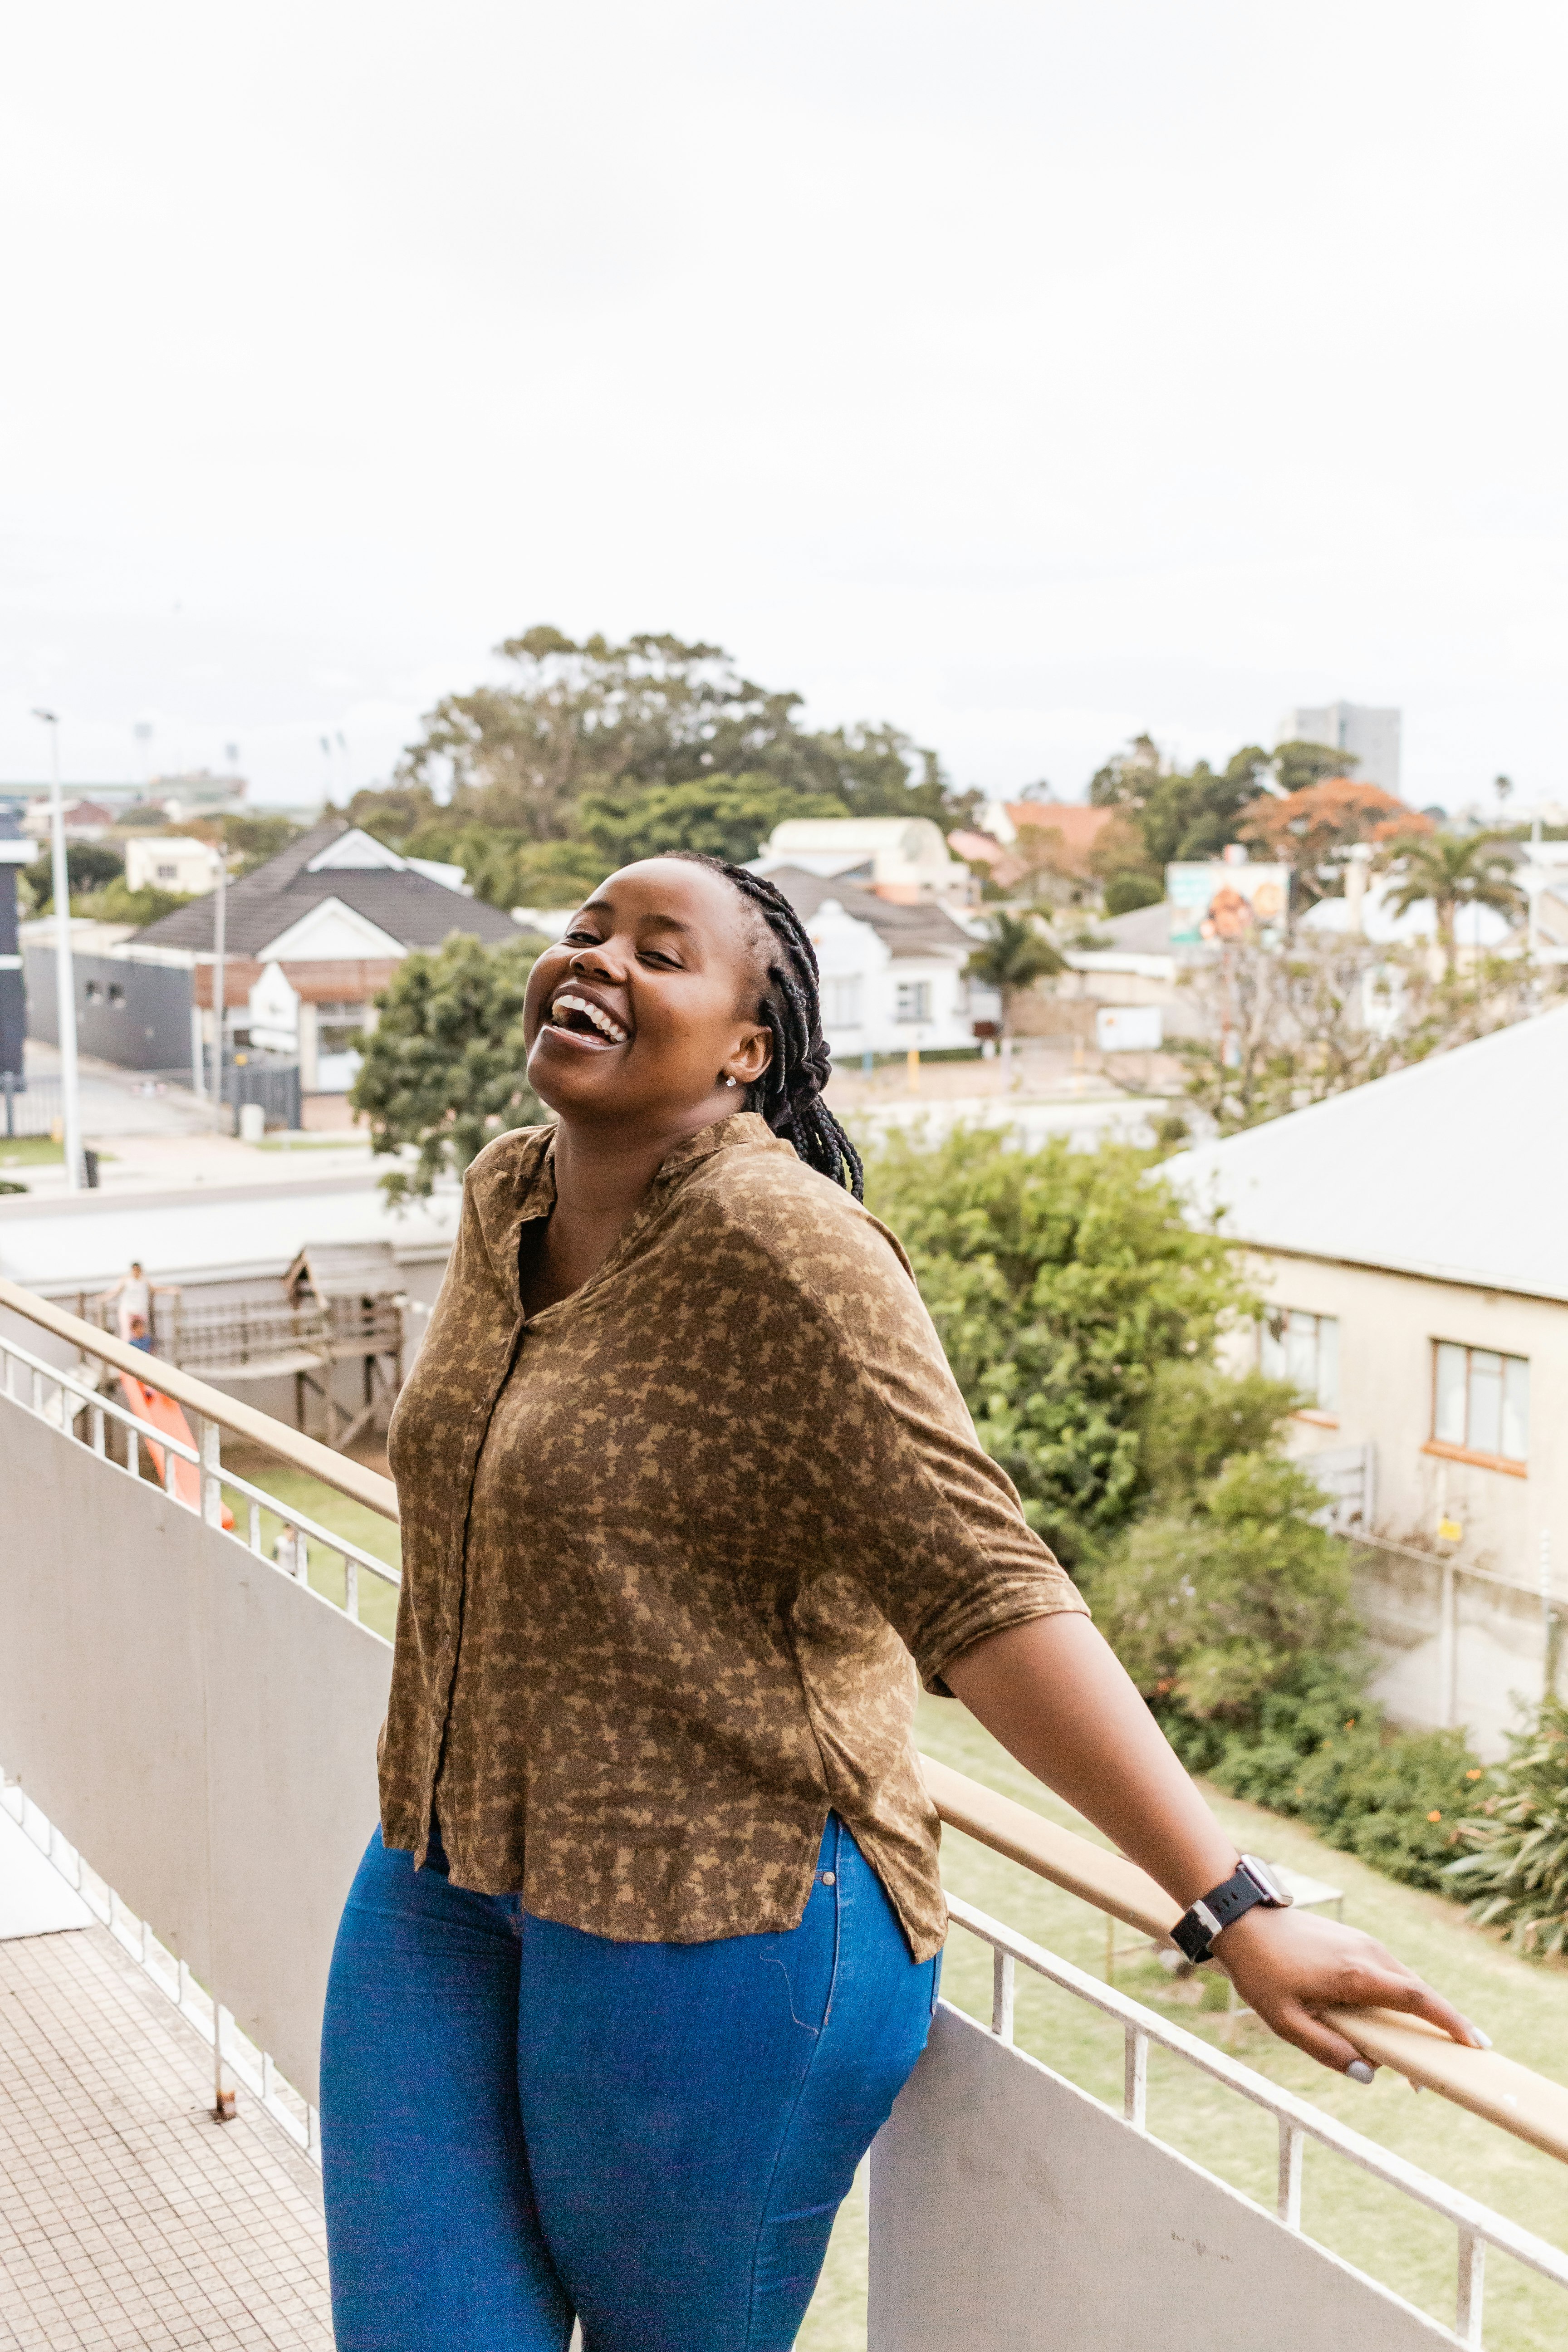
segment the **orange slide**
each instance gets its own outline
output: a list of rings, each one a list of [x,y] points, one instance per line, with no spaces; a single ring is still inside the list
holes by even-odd
[[[139,1421],[192,1446],[195,1440],[183,1411],[172,1399],[124,1371],[118,1376],[127,1403]],[[174,1457],[174,1491],[176,1498],[194,1510],[200,1509],[200,1484],[198,1465],[178,1455]],[[165,1449],[149,1436],[144,1441],[160,1483],[165,1475]],[[225,1530],[232,1530],[236,1523],[233,1513],[226,1505],[222,1507],[222,1523]]]

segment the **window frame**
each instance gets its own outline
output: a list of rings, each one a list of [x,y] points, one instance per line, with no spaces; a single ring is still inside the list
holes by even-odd
[[[1265,1335],[1288,1354],[1291,1318],[1310,1318],[1313,1325],[1313,1381],[1310,1402],[1297,1407],[1291,1418],[1321,1426],[1338,1428],[1340,1407],[1340,1316],[1317,1309],[1278,1305],[1258,1318],[1258,1368],[1267,1377],[1289,1380],[1289,1371],[1267,1372],[1264,1361]],[[1322,1402],[1322,1327],[1327,1323],[1334,1328],[1332,1349],[1334,1370],[1332,1402]],[[1282,1328],[1277,1336],[1268,1327],[1275,1318],[1280,1321]]]
[[[1530,1358],[1497,1348],[1435,1337],[1430,1339],[1428,1433],[1422,1453],[1444,1460],[1452,1460],[1523,1478],[1529,1476],[1530,1411]],[[1473,1360],[1479,1356],[1493,1357],[1499,1364],[1500,1397],[1499,1415],[1500,1438],[1507,1406],[1508,1370],[1510,1364],[1523,1366],[1525,1375],[1524,1420],[1524,1454],[1517,1455],[1476,1448],[1469,1444],[1473,1416]],[[1442,1350],[1447,1347],[1462,1352],[1464,1359],[1465,1442],[1461,1443],[1437,1435],[1438,1382]]]
[[[929,1024],[932,1019],[932,982],[929,978],[895,982],[895,1024],[908,1026]],[[916,1009],[907,1012],[901,1008],[905,997],[913,997]]]

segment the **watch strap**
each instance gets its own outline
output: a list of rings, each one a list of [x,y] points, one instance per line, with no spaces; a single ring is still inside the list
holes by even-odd
[[[1233,1875],[1188,1908],[1171,1932],[1172,1941],[1194,1966],[1210,1958],[1213,1943],[1222,1931],[1258,1905],[1285,1908],[1290,1898],[1280,1890],[1266,1869],[1244,1855]]]

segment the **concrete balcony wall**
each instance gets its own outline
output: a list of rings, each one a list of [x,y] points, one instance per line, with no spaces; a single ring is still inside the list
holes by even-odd
[[[1007,2347],[1007,2352],[1253,2352],[1270,2345],[1304,2352],[1428,2352],[1454,2336],[1045,2067],[942,2003],[926,2053],[872,2150],[868,2352],[952,2352],[958,2344]]]
[[[375,1754],[392,1656],[386,1643],[146,1482],[140,1483],[16,1404],[0,1400],[0,1446],[5,1499],[0,1565],[0,1764],[311,2102],[317,2101],[320,2012],[342,1900],[377,1816]]]

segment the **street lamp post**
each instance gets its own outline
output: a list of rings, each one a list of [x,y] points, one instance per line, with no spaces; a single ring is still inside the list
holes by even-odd
[[[215,1024],[216,1034],[213,1105],[215,1125],[221,1132],[225,1119],[224,1067],[225,1061],[226,933],[226,854],[220,845],[215,914],[214,997]]]
[[[58,718],[53,711],[38,709],[32,714],[48,727],[51,750],[51,823],[52,883],[56,924],[58,1032],[61,1080],[65,1155],[68,1189],[73,1192],[81,1189],[83,1171],[68,880],[58,750]]]

